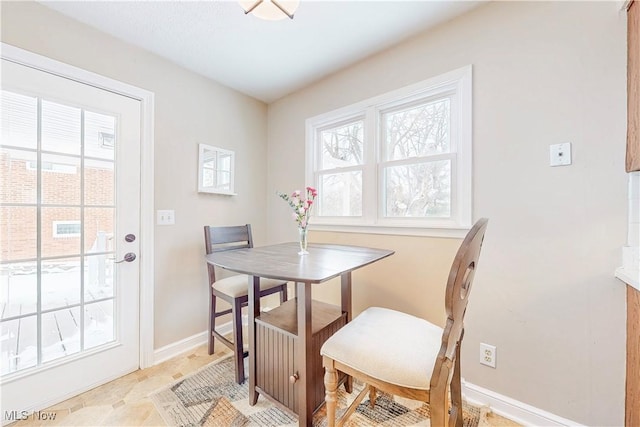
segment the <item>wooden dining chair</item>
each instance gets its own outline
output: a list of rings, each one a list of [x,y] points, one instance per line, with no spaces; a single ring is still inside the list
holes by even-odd
[[[462,406],[460,366],[460,347],[464,333],[463,320],[488,220],[480,219],[467,234],[454,259],[449,275],[445,294],[446,324],[444,329],[420,318],[389,309],[374,307],[367,309],[328,339],[321,348],[325,373],[326,406],[328,426],[335,426],[338,380],[338,370],[365,383],[364,388],[345,412],[338,424],[342,426],[368,392],[371,408],[375,405],[377,391],[430,403],[430,422],[432,427],[451,426],[462,427]],[[451,395],[451,405],[449,405],[449,391]]]
[[[244,350],[242,328],[242,307],[248,306],[248,293],[249,279],[247,275],[242,274],[220,279],[216,278],[215,266],[207,263],[210,290],[209,295],[209,317],[208,352],[211,356],[214,351],[214,337],[234,351],[235,362],[236,382],[240,384],[245,380],[243,360],[249,353]],[[205,226],[204,230],[206,250],[207,254],[222,251],[234,250],[253,247],[253,242],[250,224],[239,226],[233,226],[219,227]],[[261,278],[260,283],[260,298],[275,293],[280,293],[280,304],[287,300],[287,281]],[[233,336],[233,342],[215,330],[216,318],[228,314],[232,314]],[[218,297],[232,306],[229,310],[216,311],[216,305]]]

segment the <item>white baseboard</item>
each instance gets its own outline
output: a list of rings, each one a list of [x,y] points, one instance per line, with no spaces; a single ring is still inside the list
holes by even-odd
[[[154,356],[153,365],[156,365],[181,354],[191,350],[208,342],[208,331],[204,331],[194,335],[155,350],[154,351]],[[232,322],[227,322],[216,327],[216,330],[223,335],[232,332]]]
[[[489,406],[492,412],[512,420],[525,426],[570,426],[583,427],[583,425],[548,412],[519,401],[473,384],[462,379],[462,394],[468,402],[480,406]]]

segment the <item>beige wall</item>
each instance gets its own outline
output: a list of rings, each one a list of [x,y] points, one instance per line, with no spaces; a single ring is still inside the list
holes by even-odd
[[[176,225],[155,227],[155,349],[207,330],[207,289],[202,225],[207,224],[253,223],[256,244],[264,243],[266,237],[264,211],[255,208],[265,204],[264,181],[253,177],[266,176],[266,106],[262,103],[188,71],[158,57],[88,27],[33,2],[2,2],[1,38],[3,42],[155,92],[155,209],[175,209]],[[237,167],[236,186],[238,197],[197,194],[197,168],[198,142],[235,150]]]
[[[624,412],[625,286],[612,276],[621,259],[620,251],[626,240],[626,176],[624,172],[625,110],[625,18],[616,2],[495,2],[482,7],[360,63],[268,106],[268,220],[270,241],[295,239],[295,228],[285,204],[271,193],[277,190],[288,191],[304,186],[304,119],[470,64],[473,65],[474,216],[491,218],[467,318],[463,351],[463,376],[472,383],[566,418],[589,425],[623,425]],[[313,232],[310,241],[344,242],[396,249],[396,256],[357,272],[354,282],[354,305],[357,312],[370,304],[402,309],[442,323],[442,287],[459,240],[393,236]],[[551,168],[548,164],[549,143],[572,142],[573,166]],[[480,341],[498,346],[496,370],[478,364]],[[335,284],[315,291],[323,299],[336,300]]]
[[[176,226],[156,228],[155,343],[156,349],[206,329],[206,295],[201,223],[252,222],[257,244],[295,239],[295,228],[286,205],[274,195],[276,190],[288,191],[304,186],[304,119],[472,63],[474,68],[474,215],[490,217],[490,225],[469,311],[463,355],[463,375],[471,382],[567,418],[590,425],[622,425],[623,419],[624,369],[624,286],[613,279],[613,270],[620,262],[620,248],[626,240],[626,177],[623,172],[625,120],[625,21],[616,3],[550,3],[500,2],[489,4],[270,105],[268,111],[263,104],[33,3],[2,2],[2,41],[153,91],[156,96],[155,209],[176,209]],[[396,249],[396,255],[354,274],[354,306],[357,312],[372,304],[405,310],[442,324],[443,284],[459,240],[395,236],[311,232],[311,241],[341,242]],[[238,171],[251,170],[251,174],[237,173],[237,197],[197,195],[195,171],[198,141],[237,150]],[[572,141],[574,165],[561,168],[548,167],[548,144]],[[479,341],[498,345],[498,368],[494,370],[477,364]],[[319,299],[336,300],[335,284],[314,289]],[[268,176],[266,197],[263,184],[255,176]],[[254,207],[267,204],[267,213]]]

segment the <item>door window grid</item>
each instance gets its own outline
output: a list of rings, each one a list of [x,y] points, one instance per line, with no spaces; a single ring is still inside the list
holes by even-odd
[[[3,188],[1,208],[5,211],[14,208],[31,208],[37,211],[35,225],[37,237],[35,258],[15,259],[12,255],[9,242],[3,241],[3,257],[0,261],[0,272],[5,283],[2,296],[1,319],[3,341],[2,345],[3,375],[26,368],[36,366],[53,359],[107,343],[115,339],[113,320],[115,295],[113,288],[113,251],[104,244],[96,250],[96,254],[88,254],[85,249],[84,228],[78,230],[77,225],[84,224],[85,192],[85,157],[87,153],[85,125],[85,111],[80,108],[79,149],[81,154],[77,155],[80,166],[80,205],[49,204],[43,203],[42,184],[43,167],[36,168],[36,200],[27,203],[7,197]],[[79,238],[79,250],[73,263],[64,263],[52,266],[60,257],[43,255],[43,209],[79,208],[80,221],[58,221],[59,225],[72,227],[74,231],[80,231],[67,236]],[[36,161],[28,161],[24,170],[29,170],[29,166],[46,165],[42,161],[42,99],[37,97],[36,146],[22,138],[11,139],[11,114],[7,113],[7,98],[26,97],[16,93],[3,91],[3,139],[2,156],[8,158],[7,152],[22,153],[27,157],[36,154]],[[75,274],[79,285],[79,301],[75,303],[63,297],[62,307],[43,308],[43,272],[51,276],[58,274]],[[30,286],[11,286],[17,277],[33,277],[35,271],[36,308],[20,305],[17,312],[10,298],[21,298],[12,294],[33,292],[33,279]],[[111,285],[109,290],[92,294],[85,284],[98,276],[101,283]],[[18,136],[33,135],[24,124],[18,122],[18,126],[13,126],[13,134]],[[101,163],[111,162],[111,187],[115,170],[112,153],[99,157]],[[57,331],[57,352],[50,347],[44,347]],[[115,118],[88,112],[113,123],[110,135],[115,135]],[[103,333],[94,326],[103,322],[111,323]],[[96,134],[96,139],[103,148],[104,135]],[[9,345],[15,343],[15,353],[12,357]],[[54,331],[44,330],[46,325],[55,325]],[[13,118],[20,113],[23,102],[14,114]],[[55,108],[55,103],[48,103],[49,108]],[[27,360],[23,363],[18,363],[21,357]],[[27,334],[24,328],[31,329],[31,334]],[[102,232],[103,244],[107,234]],[[96,150],[92,149],[91,154],[95,155]],[[62,273],[56,270],[67,270]]]

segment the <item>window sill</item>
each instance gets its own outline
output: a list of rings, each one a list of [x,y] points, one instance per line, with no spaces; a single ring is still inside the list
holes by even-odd
[[[636,246],[625,246],[622,251],[623,257],[623,265],[615,271],[615,277],[635,288],[640,290],[640,247]]]
[[[615,270],[615,277],[632,287],[636,289],[640,290],[640,269],[634,270],[623,267],[621,267]]]
[[[385,235],[399,235],[427,237],[463,239],[466,235],[470,227],[425,228],[421,227],[401,227],[361,225],[346,225],[310,224],[309,228],[313,231],[349,233],[374,234]]]

